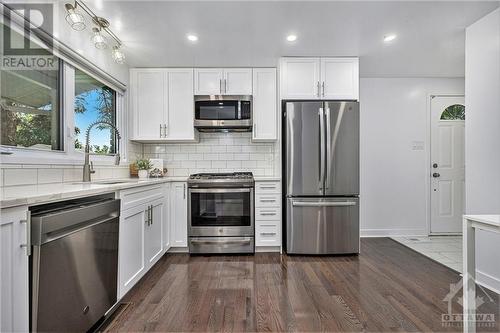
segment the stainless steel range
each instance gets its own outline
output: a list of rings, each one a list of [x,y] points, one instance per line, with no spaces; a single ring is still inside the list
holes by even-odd
[[[254,191],[255,183],[252,173],[246,172],[238,173],[203,173],[191,175],[188,180],[188,220],[189,252],[195,254],[242,253],[254,253],[254,237],[255,233],[254,220]]]

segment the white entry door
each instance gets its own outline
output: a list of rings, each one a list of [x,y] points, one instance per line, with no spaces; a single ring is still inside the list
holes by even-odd
[[[454,234],[462,232],[462,217],[465,207],[465,164],[464,156],[465,144],[464,139],[465,117],[464,96],[436,96],[431,98],[431,199],[431,234]]]

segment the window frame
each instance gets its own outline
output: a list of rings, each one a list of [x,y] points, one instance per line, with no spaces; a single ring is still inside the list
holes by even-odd
[[[121,134],[120,149],[121,160],[120,165],[126,164],[128,156],[128,122],[126,104],[126,96],[128,92],[125,85],[62,43],[50,35],[55,47],[50,52],[60,59],[59,86],[60,138],[60,144],[61,150],[46,150],[0,145],[0,164],[10,164],[19,165],[24,164],[53,165],[76,165],[83,164],[85,153],[74,148],[74,102],[75,82],[74,69],[77,68],[115,91],[116,104],[115,109],[116,114],[115,125]],[[115,158],[111,155],[92,154],[91,160],[97,165],[114,165]],[[20,33],[25,32],[19,21],[26,20],[22,18],[11,17],[10,25],[4,19],[5,12],[2,16],[2,24],[8,25],[8,27]],[[32,41],[43,46],[47,45],[43,40],[43,36],[31,35]]]

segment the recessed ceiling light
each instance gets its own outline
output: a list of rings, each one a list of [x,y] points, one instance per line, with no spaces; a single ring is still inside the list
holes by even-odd
[[[397,38],[397,35],[393,34],[389,34],[384,36],[383,41],[387,43],[393,41]]]
[[[188,40],[194,42],[198,41],[198,37],[197,36],[192,34],[188,34],[187,37]]]
[[[297,36],[292,34],[293,35],[289,35],[286,37],[287,41],[292,42],[296,41],[297,40]]]

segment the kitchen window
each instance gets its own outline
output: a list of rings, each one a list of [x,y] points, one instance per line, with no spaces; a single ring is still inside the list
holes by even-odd
[[[102,121],[110,123],[116,126],[116,93],[113,89],[92,77],[79,69],[75,69],[75,98],[74,113],[75,125],[74,129],[75,139],[74,146],[76,150],[85,150],[85,136],[88,126],[97,121]],[[94,127],[91,134],[90,151],[96,154],[112,154],[116,153],[116,136],[109,126],[102,124]]]
[[[0,107],[0,144],[6,147],[27,148],[31,149],[55,151],[63,150],[62,135],[62,116],[60,99],[61,95],[60,82],[62,63],[58,58],[46,52],[51,59],[57,63],[50,68],[25,69],[14,65],[0,67],[1,92]],[[6,28],[10,35],[12,44],[16,39],[21,41],[25,38],[4,25],[0,25],[3,33]]]

